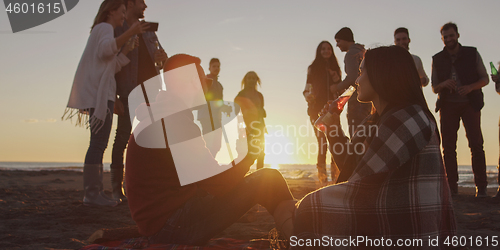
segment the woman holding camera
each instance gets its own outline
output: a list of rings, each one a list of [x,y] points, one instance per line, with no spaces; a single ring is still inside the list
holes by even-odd
[[[87,123],[90,128],[90,143],[86,154],[84,168],[84,196],[83,201],[84,205],[114,206],[121,202],[112,200],[104,194],[102,180],[103,166],[102,161],[104,152],[107,146],[112,124],[114,102],[116,95],[116,83],[114,74],[130,61],[125,55],[138,44],[132,37],[146,30],[149,24],[136,22],[126,33],[118,37],[114,38],[114,29],[124,23],[126,9],[123,0],[105,0],[101,5],[92,26],[91,33],[76,72],[67,107],[64,115],[68,120],[77,115],[77,126]]]

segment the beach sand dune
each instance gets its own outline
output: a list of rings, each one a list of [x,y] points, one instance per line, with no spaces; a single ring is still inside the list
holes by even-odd
[[[71,171],[8,171],[0,170],[0,248],[5,249],[77,249],[87,244],[86,240],[95,232],[100,229],[110,229],[132,227],[136,224],[131,219],[127,204],[123,203],[116,207],[87,207],[82,205],[82,173]],[[493,235],[500,241],[500,204],[491,198],[481,199],[473,198],[474,190],[470,188],[460,188],[460,193],[453,201],[459,227],[459,236],[472,237],[476,243],[476,236],[489,237],[490,245]],[[272,218],[263,207],[257,206],[218,236],[249,240],[253,239],[266,238],[269,231],[275,226]],[[318,187],[316,182],[310,179],[287,180],[295,197],[300,198]],[[104,173],[105,190],[110,190],[109,173]],[[498,247],[485,247],[486,240],[481,247],[474,246],[469,249],[498,249]],[[493,196],[496,190],[490,189],[488,194]]]

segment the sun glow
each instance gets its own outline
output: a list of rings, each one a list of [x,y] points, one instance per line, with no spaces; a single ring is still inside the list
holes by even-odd
[[[271,165],[271,168],[275,169],[279,169],[279,164],[287,164],[294,163],[297,153],[294,149],[294,144],[288,137],[284,136],[278,136],[272,131],[268,131],[265,137],[265,163]]]
[[[274,169],[279,170],[279,164],[269,164],[271,169]]]

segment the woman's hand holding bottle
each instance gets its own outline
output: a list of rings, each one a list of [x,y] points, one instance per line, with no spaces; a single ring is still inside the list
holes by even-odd
[[[154,56],[155,66],[156,66],[158,70],[162,70],[165,62],[166,61],[168,57],[166,53],[162,47],[161,49],[161,47],[158,40],[156,41],[155,42],[155,46],[156,50]]]
[[[342,112],[345,105],[356,89],[352,85],[339,97],[333,101],[328,101],[321,112],[320,111],[319,117],[314,124],[315,127],[322,132],[326,132],[329,126],[334,125],[340,125],[340,121],[339,117],[341,112]]]

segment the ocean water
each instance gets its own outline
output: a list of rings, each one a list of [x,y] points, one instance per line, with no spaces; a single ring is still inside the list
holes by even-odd
[[[0,162],[0,170],[19,170],[30,171],[53,170],[83,171],[83,163],[71,162]],[[273,165],[266,164],[266,167],[276,168],[282,173],[285,178],[290,179],[307,179],[318,180],[316,166],[311,164],[271,164]],[[471,165],[459,165],[459,186],[466,187],[474,187],[473,175]],[[487,166],[488,187],[497,187],[498,184],[496,179],[498,175],[497,167],[493,165]],[[104,163],[104,171],[110,171],[110,163]],[[329,165],[327,167],[328,177],[330,174]],[[254,167],[250,168],[254,170]]]
[[[316,165],[283,164],[279,164],[279,171],[283,174],[285,178],[293,179],[310,178],[318,180],[317,175]],[[459,180],[458,185],[462,187],[475,187],[473,176],[472,167],[469,165],[458,165]],[[488,165],[487,169],[488,187],[498,187],[497,177],[498,175],[498,171],[497,166],[493,165]],[[327,175],[330,176],[330,170],[328,165],[327,168]]]

